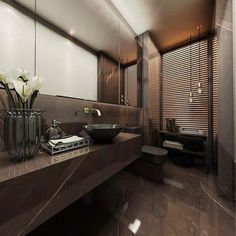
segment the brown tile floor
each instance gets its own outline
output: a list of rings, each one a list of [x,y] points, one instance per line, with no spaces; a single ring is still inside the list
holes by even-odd
[[[93,204],[88,204],[89,196],[85,200],[81,200],[72,205],[30,234],[33,236],[42,235],[55,235],[98,236],[129,236],[133,235],[144,236],[218,236],[233,236],[235,231],[234,206],[231,202],[219,196],[216,190],[213,176],[206,176],[200,168],[183,168],[167,162],[164,169],[165,177],[163,184],[157,184],[139,177],[126,170],[121,172],[97,188],[93,193]],[[135,234],[128,228],[136,221],[141,222],[140,226]]]

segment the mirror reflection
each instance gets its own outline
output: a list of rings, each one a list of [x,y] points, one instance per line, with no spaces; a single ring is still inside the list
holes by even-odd
[[[6,45],[6,47],[1,47],[0,54],[4,56],[0,58],[1,70],[6,71],[11,70],[13,66],[23,68],[28,71],[32,76],[35,74],[45,77],[45,81],[41,91],[42,94],[61,96],[65,96],[116,104],[137,106],[136,100],[137,94],[132,88],[132,94],[128,87],[134,87],[137,79],[135,67],[137,58],[136,39],[136,34],[124,19],[110,0],[97,1],[89,0],[44,0],[36,1],[19,0],[15,1],[4,1],[0,2],[0,17],[9,18],[8,25],[4,23],[4,29],[0,29],[0,33],[7,36],[0,39],[1,45]]]
[[[9,74],[13,68],[25,68],[33,76],[35,72],[34,70],[35,64],[35,33],[34,12],[35,6],[34,1],[28,1],[31,2],[27,5],[31,8],[31,17],[27,16],[19,5],[13,1],[0,1],[0,22],[4,22],[4,24],[1,24],[0,31],[0,35],[3,37],[0,37],[0,71],[6,72]]]

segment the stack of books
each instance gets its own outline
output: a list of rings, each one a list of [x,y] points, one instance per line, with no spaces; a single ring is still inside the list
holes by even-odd
[[[173,141],[165,140],[163,143],[163,147],[167,147],[176,149],[183,150],[183,144],[179,143],[181,142]]]

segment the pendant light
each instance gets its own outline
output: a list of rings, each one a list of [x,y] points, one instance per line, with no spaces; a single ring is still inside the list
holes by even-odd
[[[126,92],[125,105],[128,106],[129,106],[128,93],[129,89],[128,84],[129,86],[128,75],[128,68],[130,67],[126,67]],[[128,58],[127,60],[127,65],[128,63]]]
[[[193,103],[193,99],[192,84],[192,41],[191,43],[192,39],[192,32],[190,32],[189,35],[190,39],[189,52],[189,56],[190,62],[189,60],[190,66],[190,72],[189,70],[190,74],[190,86],[189,99],[189,103]]]
[[[201,75],[201,47],[200,36],[200,32],[202,25],[198,25],[200,26],[197,26],[199,39],[198,48],[198,60],[199,58],[198,65],[198,79],[197,92],[198,94],[202,94],[203,91],[202,90]]]

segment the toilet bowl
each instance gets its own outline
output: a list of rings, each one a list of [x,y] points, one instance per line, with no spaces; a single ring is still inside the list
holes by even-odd
[[[167,159],[168,155],[168,151],[165,149],[147,145],[143,145],[142,148],[142,154],[140,158],[133,163],[131,168],[134,173],[145,178],[158,183],[162,183],[163,181],[163,165]]]

